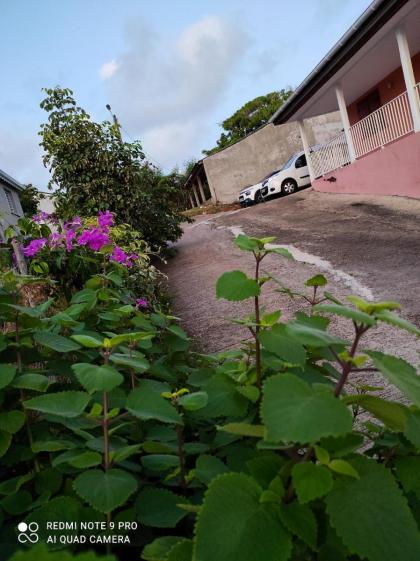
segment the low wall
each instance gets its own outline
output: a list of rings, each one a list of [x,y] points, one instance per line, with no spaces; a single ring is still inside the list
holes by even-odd
[[[269,124],[227,148],[203,159],[204,168],[212,192],[220,202],[225,203],[236,201],[240,190],[247,186],[259,182],[263,177],[282,166],[293,153],[303,149],[297,123],[292,123],[276,126]],[[306,128],[310,144],[324,144],[341,130],[342,126],[338,112],[334,112],[307,120]]]
[[[352,164],[330,173],[323,178],[317,179],[312,183],[315,190],[332,193],[344,193],[405,196],[416,198],[420,198],[420,133],[409,135],[357,160]]]

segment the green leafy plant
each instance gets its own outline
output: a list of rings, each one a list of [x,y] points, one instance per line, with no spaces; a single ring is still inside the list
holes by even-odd
[[[26,559],[30,552],[17,551],[16,528],[19,521],[39,523],[41,543],[46,541],[46,520],[117,522],[124,519],[138,522],[141,526],[130,534],[130,544],[107,548],[120,559],[179,561],[283,560],[416,561],[420,547],[420,482],[420,381],[413,366],[401,359],[363,346],[368,332],[384,322],[418,337],[419,330],[397,314],[395,302],[367,302],[351,296],[347,306],[326,291],[327,279],[320,276],[310,278],[301,294],[293,293],[261,270],[261,262],[269,253],[291,259],[289,252],[271,245],[274,238],[257,239],[239,235],[235,243],[255,260],[254,277],[239,271],[225,273],[216,284],[217,297],[237,301],[251,299],[254,313],[237,321],[249,329],[250,337],[239,350],[231,350],[212,356],[191,351],[189,338],[173,317],[151,308],[146,310],[134,305],[125,273],[116,262],[97,270],[68,301],[59,298],[30,307],[21,303],[22,288],[34,280],[7,270],[0,275],[0,467],[0,505],[5,519],[0,530],[1,549],[6,559]],[[268,311],[262,307],[265,285],[273,281],[280,292],[302,300],[303,308],[291,321],[281,321],[281,310]],[[368,380],[372,370],[400,389],[409,404],[386,400]],[[344,340],[330,328],[330,316],[342,318],[353,326],[353,338]],[[45,560],[63,552],[54,550],[65,547],[82,560],[94,555],[77,545],[49,544]],[[105,545],[97,543],[88,548],[104,554]]]

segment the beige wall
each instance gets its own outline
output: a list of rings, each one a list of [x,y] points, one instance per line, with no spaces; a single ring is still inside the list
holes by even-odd
[[[212,191],[216,194],[217,200],[223,203],[228,203],[237,200],[239,191],[248,185],[256,183],[269,173],[281,167],[293,153],[303,149],[296,123],[275,126],[269,124],[232,146],[208,157],[203,160],[208,181]],[[338,113],[332,113],[306,120],[306,128],[310,144],[323,144],[338,133],[343,128]]]

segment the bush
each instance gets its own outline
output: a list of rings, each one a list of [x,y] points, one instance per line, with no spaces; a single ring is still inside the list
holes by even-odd
[[[282,561],[325,560],[416,561],[420,547],[420,475],[420,381],[413,367],[401,359],[372,350],[360,352],[364,335],[382,321],[418,335],[420,330],[394,313],[398,305],[392,302],[371,303],[352,296],[348,307],[325,291],[326,279],[320,274],[307,281],[305,291],[293,294],[281,285],[279,290],[300,298],[308,308],[289,322],[281,322],[280,310],[264,311],[260,304],[262,286],[274,279],[259,276],[260,263],[270,252],[289,259],[289,252],[269,246],[274,238],[259,239],[239,236],[235,243],[257,261],[255,279],[238,270],[226,273],[217,281],[217,296],[235,301],[253,299],[255,312],[238,321],[249,328],[252,337],[241,350],[206,356],[189,350],[189,339],[172,317],[150,310],[146,313],[134,305],[119,266],[108,261],[106,269],[95,273],[64,309],[57,310],[51,301],[30,308],[20,305],[18,287],[26,280],[9,272],[2,275],[0,314],[4,327],[0,342],[0,357],[2,410],[0,420],[1,501],[6,520],[0,536],[6,559],[16,547],[14,528],[20,521],[39,523],[41,541],[46,539],[45,520],[96,520],[118,528],[118,522],[134,521],[142,525],[135,531],[118,533],[131,544],[111,546],[120,559],[138,559],[140,549],[144,561]],[[379,397],[378,388],[356,382],[353,374],[374,370],[400,389],[412,403],[408,406]],[[328,330],[330,316],[346,317],[354,326],[353,340],[341,339]],[[83,549],[58,543],[48,547]],[[104,546],[88,543],[89,547],[103,552]]]

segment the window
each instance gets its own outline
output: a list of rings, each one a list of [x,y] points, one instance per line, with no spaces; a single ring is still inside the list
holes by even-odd
[[[14,200],[13,194],[11,190],[5,188],[4,190],[9,207],[11,213],[16,215],[18,214],[16,206]]]
[[[358,113],[360,120],[366,117],[373,112],[381,107],[379,92],[377,89],[373,91],[360,101],[356,105]]]
[[[306,166],[307,164],[305,155],[303,154],[296,160],[295,164],[295,168],[300,168]]]

